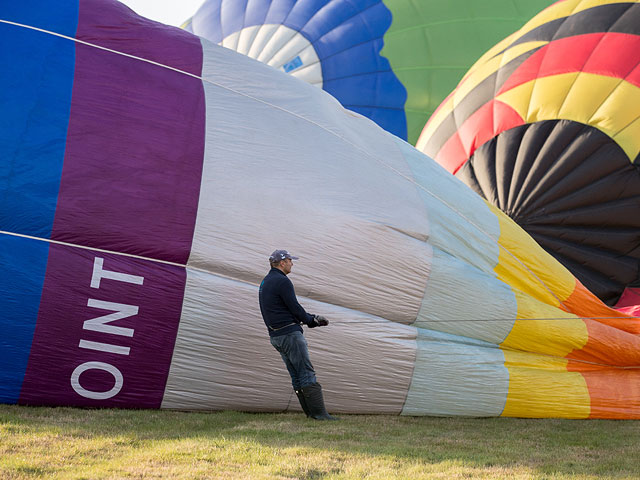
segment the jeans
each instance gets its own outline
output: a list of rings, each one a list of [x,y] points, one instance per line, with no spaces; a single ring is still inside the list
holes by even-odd
[[[271,344],[280,354],[284,362],[291,377],[293,388],[297,391],[306,386],[316,383],[316,379],[315,372],[310,360],[307,343],[302,332],[296,331],[289,334],[274,337],[270,337]]]

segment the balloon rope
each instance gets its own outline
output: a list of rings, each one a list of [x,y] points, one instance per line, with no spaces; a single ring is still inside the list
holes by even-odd
[[[564,321],[587,320],[617,320],[640,319],[639,316],[629,315],[625,317],[618,317],[614,316],[610,317],[589,317],[577,316],[573,318],[563,317],[519,318],[514,318],[468,319],[427,320],[423,321],[419,321],[408,324],[397,322],[384,319],[376,321],[374,320],[364,320],[346,321],[342,320],[338,323],[369,324],[381,324],[396,323],[404,325],[413,326],[417,323],[419,324],[418,328],[421,328],[422,325],[426,325],[434,323],[474,323],[487,322],[542,321]]]

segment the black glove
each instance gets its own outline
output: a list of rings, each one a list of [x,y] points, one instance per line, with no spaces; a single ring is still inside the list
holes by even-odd
[[[314,315],[314,319],[318,327],[319,326],[326,326],[329,324],[329,320],[325,317],[321,315]]]

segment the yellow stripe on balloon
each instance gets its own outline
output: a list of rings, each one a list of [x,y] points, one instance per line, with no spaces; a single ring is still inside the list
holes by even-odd
[[[509,384],[507,397],[502,416],[517,417],[547,417],[584,419],[589,417],[590,411],[590,397],[586,382],[581,374],[567,371],[567,360],[555,357],[516,351],[504,351],[505,359],[505,365],[509,372]]]
[[[566,119],[589,125],[600,130],[616,141],[633,162],[640,151],[640,111],[637,107],[640,103],[640,88],[622,79],[583,72],[575,72],[539,78],[525,83],[499,95],[497,99],[509,105],[521,115],[527,124],[545,120]]]
[[[571,87],[565,98],[559,106],[561,107],[555,115],[559,118],[567,118],[572,117],[580,120],[584,123],[591,121],[599,108],[622,82],[620,79],[583,72],[576,75],[558,75],[551,78],[564,77],[568,79],[573,79]],[[533,100],[537,104],[546,100],[544,96],[538,101]],[[603,123],[607,121],[606,119],[597,123]]]
[[[500,229],[500,237],[498,241],[501,246],[497,264],[494,270],[498,278],[505,283],[514,287],[514,291],[524,292],[543,303],[557,307],[572,294],[575,286],[575,277],[563,266],[558,262],[537,243],[519,226],[510,218],[496,207],[486,202],[488,206],[498,218]]]
[[[638,142],[640,138],[640,118],[632,122],[629,126],[622,130],[617,134],[613,136],[614,141],[620,145],[631,145]],[[637,158],[639,148],[634,149],[630,148],[627,151],[625,148],[625,151],[629,157],[631,162],[634,162],[634,159]]]
[[[511,219],[493,205],[487,204],[498,218],[500,226],[500,246],[499,261],[494,270],[499,279],[511,286],[517,301],[517,318],[510,332],[500,345],[505,357],[505,366],[509,372],[509,391],[502,416],[588,418],[590,411],[590,398],[586,383],[581,374],[567,371],[567,361],[563,357],[575,350],[583,349],[588,340],[588,332],[584,321],[575,315],[556,308],[572,294],[575,286],[575,278],[567,269],[557,262]]]
[[[505,340],[500,344],[500,348],[530,352],[560,357],[565,357],[575,350],[581,350],[587,343],[589,336],[585,322],[575,314],[566,312],[557,308],[534,299],[525,292],[514,290],[517,304],[517,319]]]
[[[609,4],[613,5],[617,4],[626,3],[632,4],[633,3],[640,3],[640,0],[580,0],[580,1],[575,2],[579,4],[574,9],[572,13],[573,14],[592,8]]]
[[[626,81],[620,81],[619,85],[606,99],[590,120],[590,124],[598,125],[600,129],[611,136],[623,149],[633,162],[640,151],[640,88]]]
[[[505,52],[513,42],[513,40],[519,37],[518,30],[501,41],[491,48],[480,57],[470,68],[463,77],[462,82],[479,68],[491,59]]]
[[[416,148],[422,152],[426,152],[426,146],[431,136],[435,131],[450,114],[454,108],[454,99],[453,95],[450,95],[445,103],[441,104],[434,114],[430,118],[420,135],[416,144]]]
[[[516,46],[506,51],[502,54],[491,59],[483,65],[478,67],[475,72],[468,76],[466,80],[458,85],[453,96],[454,100],[454,106],[456,106],[482,82],[501,68],[517,57],[527,52],[545,45],[549,42],[543,42],[537,41],[535,42],[527,42]]]

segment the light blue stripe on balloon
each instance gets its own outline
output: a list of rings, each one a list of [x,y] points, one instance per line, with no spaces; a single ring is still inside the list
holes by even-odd
[[[0,63],[2,70],[0,77],[0,158],[0,230],[15,232],[46,238],[50,237],[56,207],[66,143],[74,73],[75,43],[53,35],[18,26],[1,23],[0,28]],[[52,12],[61,8],[56,2],[40,3],[40,9],[27,2],[7,2],[2,6],[1,18],[74,37],[77,28],[78,8],[75,2],[66,3],[62,12]]]
[[[5,235],[0,235],[0,308],[2,313],[0,317],[0,403],[16,403],[19,397],[30,352],[46,269],[48,254],[48,243],[24,238]]]
[[[504,355],[498,346],[510,332],[517,312],[515,295],[509,286],[499,280],[494,270],[498,262],[500,249],[497,241],[500,235],[500,226],[497,218],[491,211],[483,199],[453,176],[444,174],[442,167],[403,141],[396,140],[411,170],[415,186],[426,207],[429,225],[429,242],[433,247],[432,264],[422,303],[414,324],[418,329],[416,363],[403,414],[494,416],[501,414],[505,405],[509,382],[509,373],[504,364]]]
[[[504,364],[504,354],[496,345],[459,336],[418,328],[417,349],[414,371],[411,384],[402,413],[404,415],[420,415],[451,416],[458,415],[484,417],[501,415],[506,401],[509,384],[509,373]]]
[[[490,342],[497,345],[501,344],[512,330],[517,314],[517,303],[515,294],[511,287],[497,278],[493,272],[485,272],[439,249],[434,246],[430,275],[419,312],[413,325],[419,328],[425,328]]]
[[[0,230],[47,238],[51,233],[56,206],[64,157],[74,74],[75,45],[72,41],[23,27],[0,23],[0,63],[2,70],[0,83]],[[0,235],[0,403],[14,403],[18,400],[29,356],[38,313],[48,254],[48,243],[12,236]],[[37,9],[31,2],[4,2],[1,11],[1,19],[52,31],[74,37],[77,28],[78,2],[68,1],[62,9],[56,2],[40,3]]]
[[[433,246],[479,270],[497,277],[494,270],[499,261],[500,247],[498,241],[500,234],[499,220],[482,198],[453,175],[443,175],[443,168],[434,161],[406,143],[398,140],[396,142],[403,154],[411,170],[416,187],[428,210],[430,231],[429,241]],[[432,180],[438,178],[437,183]]]

